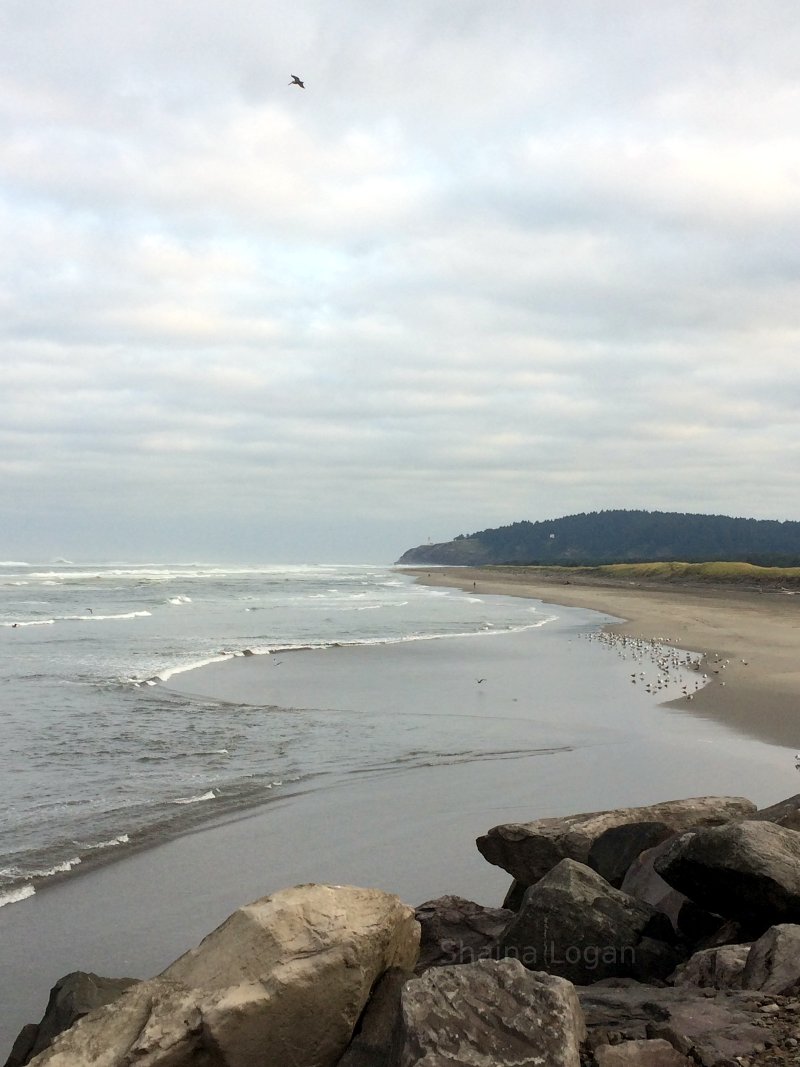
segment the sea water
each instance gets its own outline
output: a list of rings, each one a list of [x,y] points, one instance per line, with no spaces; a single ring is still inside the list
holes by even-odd
[[[183,696],[160,683],[203,663],[304,648],[422,641],[464,634],[484,635],[530,629],[552,622],[554,615],[529,601],[471,597],[421,586],[383,566],[337,566],[73,565],[65,562],[44,566],[9,561],[0,565],[0,777],[4,802],[0,808],[0,906],[26,899],[44,882],[109,858],[124,847],[180,832],[224,811],[250,806],[311,780],[333,760],[340,768],[371,760],[368,745],[356,754],[325,721],[279,728],[273,701],[272,713]]]
[[[316,789],[328,779],[397,773],[412,768],[483,760],[526,769],[539,754],[551,758],[552,775],[571,783],[567,792],[548,785],[550,804],[602,802],[627,775],[632,783],[628,795],[643,802],[706,789],[702,779],[736,787],[743,767],[757,767],[751,795],[778,788],[774,761],[764,745],[753,751],[718,725],[700,723],[660,705],[699,683],[692,652],[670,652],[658,643],[625,646],[597,640],[605,615],[513,597],[487,596],[420,585],[401,572],[382,566],[75,565],[63,562],[46,566],[9,562],[0,564],[0,782],[0,906],[22,907],[39,888],[150,844],[264,803]],[[596,752],[602,751],[605,780],[599,774]]]

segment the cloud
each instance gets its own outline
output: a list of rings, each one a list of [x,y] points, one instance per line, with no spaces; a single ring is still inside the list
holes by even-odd
[[[564,4],[415,2],[388,11],[363,3],[254,6],[238,1],[127,5],[58,0],[44,8],[9,1],[0,14],[0,359],[5,394],[0,433],[0,494],[6,554],[112,554],[128,542],[146,554],[292,551],[297,557],[393,559],[409,544],[512,521],[617,505],[797,518],[800,508],[796,433],[800,268],[796,57],[800,36],[789,0],[731,1],[721,19],[718,5],[671,0],[651,10],[624,0],[600,7],[576,0]],[[306,90],[288,86],[290,72],[305,78]]]

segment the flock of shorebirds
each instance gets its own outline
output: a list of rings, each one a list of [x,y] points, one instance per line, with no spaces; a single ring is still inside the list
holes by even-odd
[[[710,680],[708,673],[702,673],[704,659],[702,655],[685,652],[667,645],[669,637],[658,637],[646,639],[604,631],[597,631],[585,635],[588,640],[597,641],[614,649],[621,658],[632,659],[639,664],[639,670],[630,673],[630,684],[641,684],[648,694],[680,692],[688,701]],[[693,684],[686,678],[686,671],[693,671],[698,675]],[[651,667],[655,667],[654,677]],[[651,670],[642,669],[650,666]]]

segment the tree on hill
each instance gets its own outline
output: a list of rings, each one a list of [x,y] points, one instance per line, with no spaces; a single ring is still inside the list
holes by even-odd
[[[460,535],[450,542],[410,549],[400,558],[399,563],[466,564],[594,564],[620,562],[655,562],[675,560],[687,562],[738,561],[775,565],[800,565],[800,522],[728,517],[724,516],[637,510],[605,510],[534,522],[525,520],[496,528]]]

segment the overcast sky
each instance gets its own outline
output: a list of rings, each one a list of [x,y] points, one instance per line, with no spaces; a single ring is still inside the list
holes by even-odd
[[[796,0],[500,0],[413,0],[391,5],[367,0],[0,0],[0,558],[392,561],[410,546],[511,522],[621,506],[800,520],[800,12]]]

